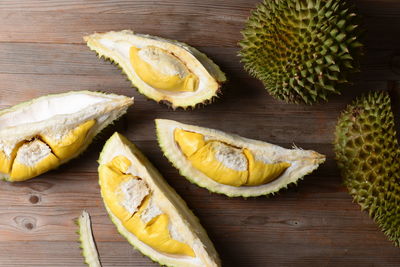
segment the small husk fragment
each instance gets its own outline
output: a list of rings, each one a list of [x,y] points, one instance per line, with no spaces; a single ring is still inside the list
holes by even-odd
[[[79,239],[81,244],[82,254],[84,256],[85,262],[89,267],[102,267],[99,257],[96,245],[94,239],[91,225],[91,221],[90,216],[88,212],[84,210],[77,220],[77,223],[79,227],[78,233],[79,235]]]

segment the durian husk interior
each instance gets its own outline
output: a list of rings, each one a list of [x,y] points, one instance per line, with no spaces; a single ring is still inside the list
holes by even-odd
[[[215,63],[210,60],[207,56],[196,49],[178,41],[170,40],[154,36],[133,33],[132,31],[125,30],[116,32],[97,33],[84,37],[90,49],[96,51],[100,57],[104,57],[118,64],[138,91],[153,100],[167,104],[174,108],[181,107],[185,108],[197,106],[197,104],[210,102],[220,91],[221,84],[226,81],[225,75]]]
[[[165,181],[152,165],[136,147],[120,134],[116,133],[107,141],[100,156],[99,163],[99,182],[104,203],[110,217],[121,234],[136,248],[153,260],[167,266],[219,266],[220,264],[218,256],[206,233],[199,223],[197,219],[187,207],[185,203]],[[131,192],[131,200],[124,202],[128,198],[125,192]],[[127,189],[123,186],[128,184],[134,185]]]
[[[57,167],[80,154],[89,144],[95,135],[112,121],[124,113],[127,107],[132,104],[132,99],[122,96],[84,91],[66,93],[42,97],[13,107],[0,112],[0,177],[10,181],[23,181],[37,176]]]
[[[192,182],[213,192],[225,194],[229,196],[241,196],[246,197],[264,195],[276,192],[292,183],[295,183],[305,175],[316,169],[319,165],[325,161],[325,156],[311,150],[293,149],[286,149],[276,145],[250,139],[208,128],[185,124],[170,120],[156,119],[156,125],[158,140],[164,154],[179,171],[184,176]]]

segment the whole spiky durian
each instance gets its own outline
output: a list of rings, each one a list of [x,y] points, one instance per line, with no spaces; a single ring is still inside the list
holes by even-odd
[[[327,96],[332,93],[339,94],[338,85],[348,83],[348,74],[358,71],[357,59],[361,52],[362,44],[358,41],[359,33],[356,23],[357,17],[352,8],[345,0],[263,0],[252,13],[248,20],[245,28],[242,32],[243,38],[239,43],[242,49],[239,54],[246,70],[253,76],[261,80],[271,95],[276,98],[289,102],[312,104],[320,100],[327,100]]]
[[[339,118],[336,128],[335,149],[337,162],[347,187],[354,200],[361,206],[362,210],[366,210],[392,242],[400,247],[400,149],[397,140],[393,114],[391,110],[390,98],[387,92],[372,92],[367,95],[357,99],[353,104],[349,105]]]

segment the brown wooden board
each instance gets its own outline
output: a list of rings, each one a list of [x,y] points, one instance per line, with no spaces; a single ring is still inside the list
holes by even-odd
[[[372,89],[390,89],[396,103],[399,102],[400,91],[393,86],[400,77],[400,0],[360,0],[354,1],[364,19],[366,54],[362,61],[362,72],[354,77],[354,85],[346,88],[341,96],[332,96],[329,102],[310,106],[287,104],[275,100],[267,94],[260,82],[251,78],[243,69],[237,56],[240,33],[246,19],[259,0],[170,0],[164,1],[86,0],[24,0],[1,0],[0,5],[0,109],[43,95],[81,89],[106,91],[135,97],[135,103],[126,116],[102,133],[83,155],[56,170],[29,181],[21,183],[0,182],[0,266],[83,266],[74,221],[85,208],[92,214],[94,234],[104,266],[158,266],[136,251],[119,235],[108,217],[101,201],[97,179],[97,158],[104,142],[116,129],[138,145],[192,209],[208,232],[222,258],[223,266],[400,266],[400,250],[390,243],[370,218],[354,203],[344,187],[334,160],[332,146],[333,132],[339,112],[358,95]],[[245,199],[213,194],[190,183],[178,174],[163,155],[155,141],[154,118],[167,118],[222,130],[288,147],[294,143],[302,148],[315,150],[327,155],[327,162],[298,184],[274,196]],[[229,81],[223,89],[223,96],[211,105],[191,111],[173,110],[146,99],[135,90],[115,66],[99,59],[83,43],[82,36],[94,31],[129,29],[186,42],[207,53],[227,74]],[[398,105],[394,105],[396,117],[400,110]]]

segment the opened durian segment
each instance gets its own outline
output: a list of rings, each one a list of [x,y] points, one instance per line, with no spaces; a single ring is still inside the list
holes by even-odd
[[[88,146],[95,135],[110,123],[124,113],[129,105],[133,103],[132,99],[124,96],[85,91],[73,91],[68,93],[44,96],[16,106],[0,111],[0,178],[12,181],[21,181],[32,178],[54,168],[78,155]]]
[[[295,147],[292,149],[288,149],[269,143],[250,139],[213,129],[180,123],[172,120],[156,119],[156,125],[158,141],[163,153],[180,172],[185,177],[192,182],[213,192],[221,193],[231,196],[240,196],[247,197],[264,195],[276,192],[292,183],[296,183],[306,175],[317,169],[319,165],[325,161],[325,156],[311,150],[305,150]],[[243,153],[247,160],[249,174],[246,184],[239,186],[235,186],[221,183],[209,176],[201,170],[195,167],[189,158],[197,152],[198,147],[202,147],[209,142],[220,142],[235,151],[235,160],[243,157]],[[176,138],[180,129],[183,131],[184,135],[188,135],[190,142],[178,142]],[[241,153],[236,153],[239,149]],[[211,155],[216,156],[212,152]]]
[[[152,193],[145,181],[140,178],[127,173],[131,163],[126,157],[120,155],[113,158],[109,163],[100,165],[99,170],[102,195],[107,206],[111,211],[122,223],[125,228],[143,242],[159,252],[168,254],[195,257],[193,249],[188,245],[175,239],[170,230],[172,226],[168,215],[160,210],[156,203],[154,203]]]
[[[187,245],[194,252],[194,256],[190,256],[191,252],[187,250],[187,254],[171,254],[160,251],[143,242],[125,226],[123,221],[116,216],[111,210],[106,201],[102,190],[102,195],[107,212],[120,233],[126,238],[128,242],[142,253],[162,265],[171,266],[194,267],[212,267],[220,266],[220,261],[217,253],[211,241],[199,221],[186,204],[173,189],[167,184],[165,180],[149,161],[139,150],[136,146],[120,134],[115,133],[106,143],[100,155],[99,162],[100,166],[109,166],[109,163],[119,161],[118,165],[122,167],[119,172],[125,175],[129,175],[138,180],[142,180],[149,190],[143,199],[140,195],[135,203],[142,202],[138,205],[136,214],[140,212],[140,219],[146,225],[161,216],[160,222],[166,223],[163,213],[168,216],[168,233],[171,239]],[[104,186],[100,180],[100,187]],[[104,168],[99,168],[99,173]],[[127,160],[122,160],[124,156]]]
[[[205,140],[204,135],[176,128],[174,133],[174,137],[183,153],[193,165],[196,168],[201,171],[209,177],[219,183],[234,186],[254,186],[267,183],[279,177],[290,165],[290,163],[284,162],[280,162],[269,164],[257,159],[249,149],[235,147],[216,140]]]
[[[149,35],[135,34],[131,31],[126,30],[118,32],[96,33],[84,38],[90,48],[95,51],[100,55],[115,61],[124,71],[134,86],[142,93],[153,100],[169,102],[172,107],[181,107],[194,106],[212,98],[217,94],[222,83],[226,81],[224,73],[206,55],[191,47],[179,42]]]
[[[131,63],[135,71],[142,80],[154,88],[170,91],[183,91],[192,92],[196,90],[198,86],[198,77],[194,74],[190,72],[183,62],[177,57],[165,50],[154,46],[147,46],[140,49],[134,46],[130,47],[130,57]]]

